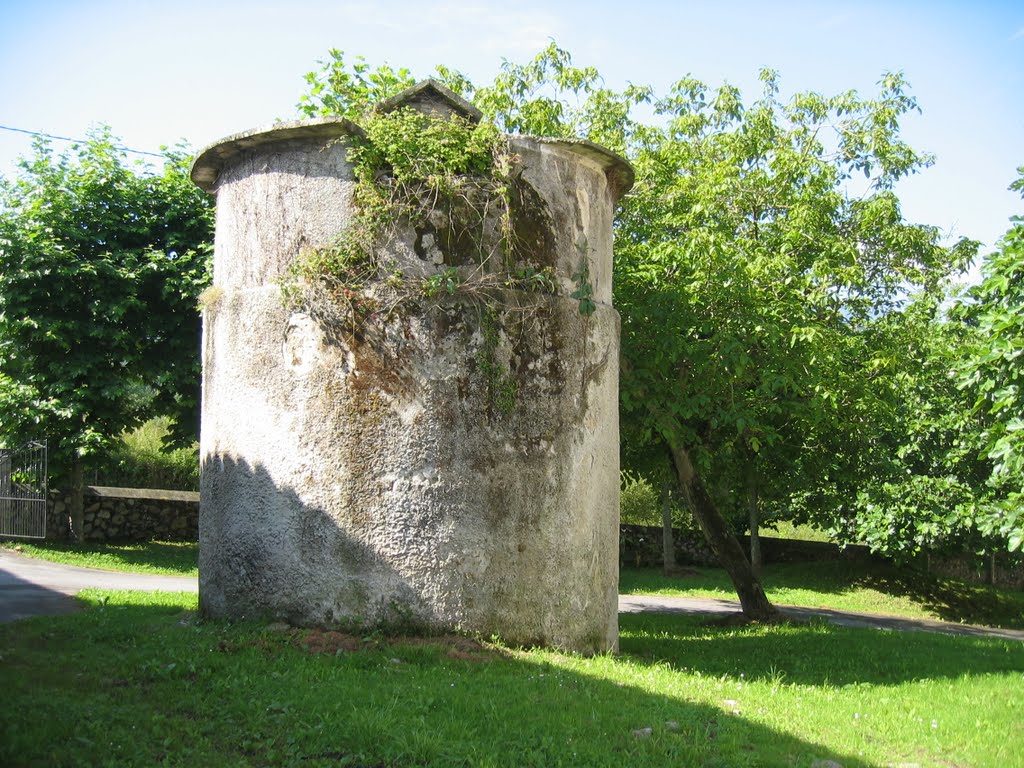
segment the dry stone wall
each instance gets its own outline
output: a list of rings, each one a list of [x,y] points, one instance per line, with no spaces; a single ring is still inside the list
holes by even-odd
[[[1000,587],[1024,592],[1024,559],[1019,552],[1012,556],[1007,552],[997,554],[994,560],[991,556],[984,557],[975,555],[923,556],[916,559],[915,566],[936,575],[976,584],[994,584]]]
[[[874,558],[868,547],[853,545],[841,549],[838,545],[826,542],[805,541],[762,536],[761,541],[764,563],[807,562],[840,560],[861,560]],[[659,567],[663,564],[662,529],[656,526],[622,525],[620,529],[620,562],[624,567]],[[675,547],[676,562],[681,565],[717,567],[718,562],[701,533],[693,530],[675,530],[673,540]],[[749,551],[749,536],[738,536],[739,541],[744,550]]]
[[[620,564],[624,567],[661,567],[663,563],[662,529],[660,527],[636,525],[620,525]],[[677,564],[713,567],[717,565],[717,561],[700,532],[675,530],[673,539]]]
[[[1003,552],[996,557],[994,575],[992,559],[966,555],[923,555],[905,566],[969,583],[980,584],[993,583],[1003,588],[1014,590],[1024,590],[1024,564],[1021,557]],[[824,562],[840,560],[886,562],[882,556],[871,553],[869,546],[852,545],[842,548],[832,543],[761,536],[762,553],[765,563]],[[621,567],[660,568],[663,564],[662,529],[656,526],[622,525],[620,529],[620,563]],[[718,567],[718,562],[699,531],[674,530],[674,539],[676,562],[681,566]],[[749,537],[743,535],[738,539],[745,550],[749,552]]]
[[[99,487],[85,488],[84,499],[84,536],[87,541],[198,541],[199,494],[189,492]],[[71,539],[69,520],[70,495],[63,490],[50,493],[46,534],[48,539]]]

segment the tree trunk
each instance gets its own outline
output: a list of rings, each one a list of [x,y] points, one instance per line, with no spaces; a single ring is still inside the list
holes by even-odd
[[[759,503],[756,470],[752,461],[748,466],[747,484],[749,525],[750,533],[750,562],[754,576],[759,579],[762,575],[763,559],[759,529],[761,514]]]
[[[672,444],[670,450],[683,493],[710,547],[731,578],[738,595],[744,615],[753,620],[772,620],[778,617],[777,611],[768,600],[759,581],[753,572],[742,547],[717,509],[702,480],[697,473],[685,448]]]
[[[72,458],[71,475],[71,492],[69,503],[72,535],[79,544],[84,543],[84,472],[81,458],[76,455]]]
[[[663,571],[666,576],[671,575],[675,572],[677,566],[675,556],[674,538],[672,525],[671,488],[671,483],[667,479],[662,481],[661,486],[662,526],[663,562]]]

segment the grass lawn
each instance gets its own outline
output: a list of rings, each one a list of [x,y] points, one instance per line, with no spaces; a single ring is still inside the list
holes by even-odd
[[[585,658],[548,651],[520,651],[462,638],[389,641],[247,624],[200,621],[194,614],[196,595],[94,592],[83,595],[90,608],[78,614],[0,625],[0,687],[4,691],[5,715],[0,721],[0,766],[278,766],[392,768],[411,766],[826,766],[830,760],[847,768],[874,766],[1024,766],[1024,642],[845,629],[820,624],[740,628],[710,627],[680,616],[623,615],[621,655]]]
[[[194,542],[146,542],[106,543],[88,542],[80,546],[72,542],[58,541],[39,541],[9,540],[0,540],[0,547],[17,551],[27,556],[70,565],[111,570],[181,576],[198,576],[198,544]]]
[[[1024,628],[1024,593],[965,583],[877,563],[837,561],[833,562],[778,564],[765,566],[762,581],[769,599],[778,604],[884,614],[1013,628]],[[693,575],[670,578],[664,576],[659,569],[624,569],[620,576],[620,592],[627,594],[659,594],[736,600],[736,593],[723,569],[695,568]]]

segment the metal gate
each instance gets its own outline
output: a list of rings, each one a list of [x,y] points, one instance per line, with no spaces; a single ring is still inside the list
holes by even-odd
[[[33,538],[45,538],[48,496],[47,479],[47,445],[45,441],[28,443],[16,449],[0,449],[0,535],[5,536]]]

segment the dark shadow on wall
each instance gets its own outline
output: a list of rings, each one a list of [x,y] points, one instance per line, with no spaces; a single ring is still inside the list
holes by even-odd
[[[360,650],[311,654],[302,631],[281,632],[255,624],[183,619],[180,610],[142,605],[119,595],[76,616],[29,624],[21,634],[0,628],[5,665],[6,738],[0,740],[0,763],[6,765],[183,764],[339,766],[485,765],[498,767],[726,765],[803,766],[838,764],[848,768],[867,768],[873,764],[730,712],[722,707],[657,690],[675,686],[669,672],[664,684],[637,677],[635,667],[601,659],[567,663],[565,657],[533,656],[482,650],[467,660],[423,641],[390,644],[363,642]],[[690,650],[685,642],[676,641],[679,656]]]
[[[294,489],[277,484],[265,468],[242,460],[219,456],[205,460],[201,474],[202,495],[199,534],[200,610],[212,618],[260,618],[285,621],[296,626],[318,627],[361,626],[430,631],[437,618],[407,578],[368,546],[341,528],[331,514],[304,501]],[[228,500],[225,509],[210,508],[213,498]]]

